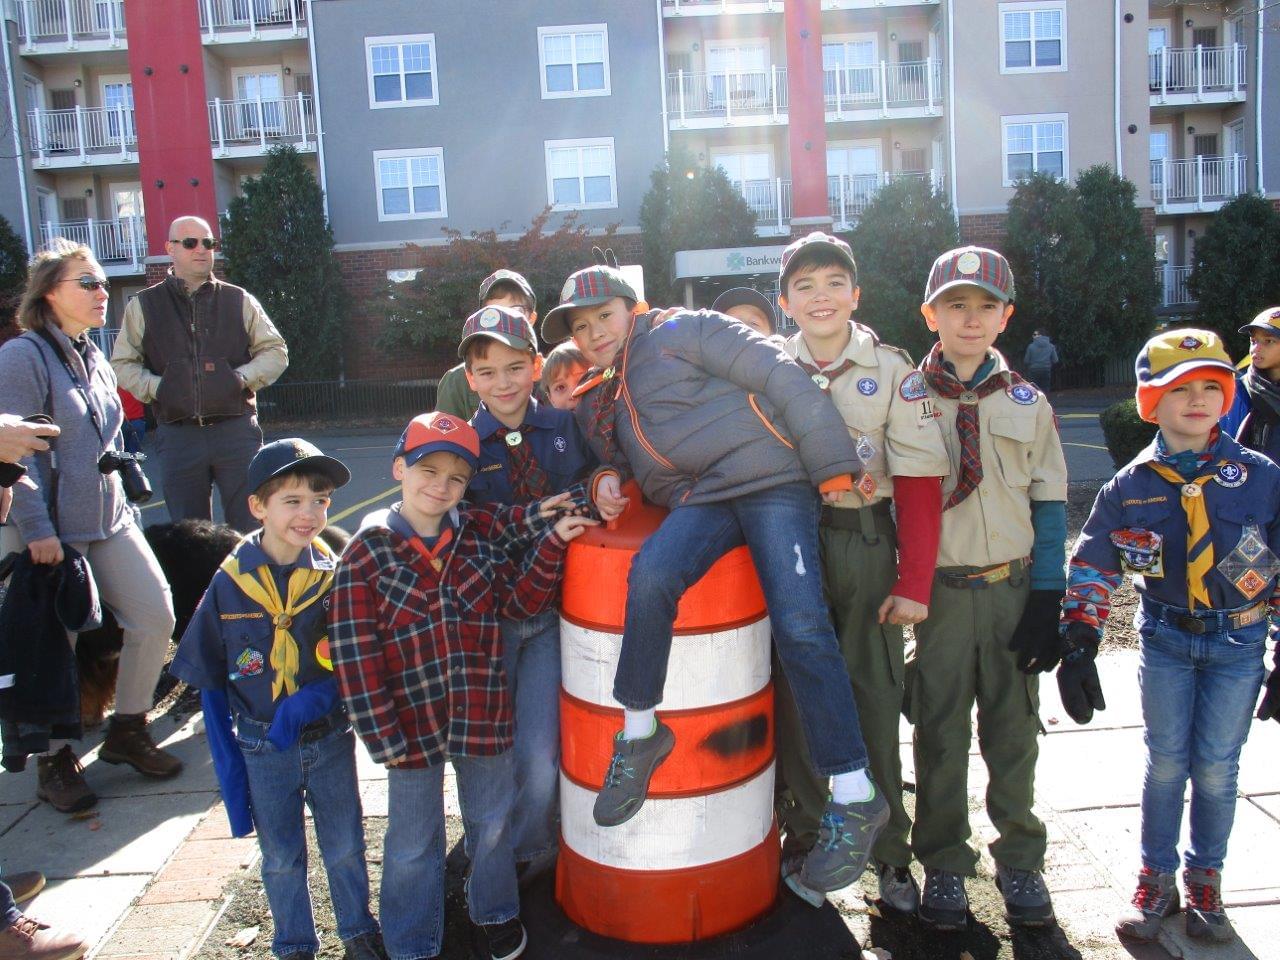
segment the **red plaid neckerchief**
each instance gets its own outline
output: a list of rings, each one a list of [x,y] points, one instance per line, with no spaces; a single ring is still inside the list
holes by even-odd
[[[827,385],[819,387],[825,392],[829,392],[832,383],[840,376],[856,365],[854,359],[847,359],[837,367],[829,370],[806,362],[797,357],[796,362],[818,384],[817,376],[826,377]]]
[[[535,428],[526,423],[516,431],[501,425],[493,436],[505,443],[508,436],[513,433],[520,434],[521,442],[514,445],[507,444],[508,464],[508,476],[515,503],[528,503],[542,499],[552,493],[550,478],[534,456],[528,439]]]
[[[1024,381],[1017,373],[1008,370],[1007,375],[992,375],[971,391],[943,365],[940,343],[935,344],[923,362],[921,369],[929,385],[943,398],[961,400],[956,422],[957,431],[961,444],[960,473],[956,487],[944,503],[943,510],[950,509],[965,500],[981,482],[984,474],[981,458],[978,402],[990,394]],[[969,394],[973,399],[960,399]]]

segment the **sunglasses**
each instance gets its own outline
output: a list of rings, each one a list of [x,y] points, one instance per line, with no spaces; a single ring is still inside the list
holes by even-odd
[[[168,242],[180,244],[185,250],[193,250],[199,245],[203,246],[205,250],[219,250],[221,245],[220,240],[211,237],[199,238],[188,237],[180,239],[172,239]]]
[[[82,290],[89,291],[95,291],[99,289],[109,293],[110,289],[110,282],[106,279],[101,279],[88,275],[84,275],[76,278],[66,278],[57,282],[76,282]]]

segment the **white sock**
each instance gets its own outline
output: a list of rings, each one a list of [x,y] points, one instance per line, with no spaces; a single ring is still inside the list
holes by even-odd
[[[846,773],[832,776],[831,787],[832,798],[835,803],[846,804],[868,800],[873,796],[874,789],[865,768]]]
[[[656,707],[645,710],[638,710],[624,709],[624,721],[623,740],[629,740],[643,739],[652,735],[656,729]]]

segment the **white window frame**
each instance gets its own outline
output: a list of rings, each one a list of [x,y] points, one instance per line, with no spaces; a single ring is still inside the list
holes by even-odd
[[[434,106],[439,104],[440,86],[440,73],[434,33],[405,35],[375,36],[365,37],[365,63],[369,103],[370,109],[391,109],[411,107]],[[426,43],[430,51],[432,94],[431,98],[403,99],[395,101],[380,102],[376,100],[372,54],[373,47],[396,45],[415,44]],[[403,49],[400,50],[400,64],[401,90],[404,93],[404,84]]]
[[[1069,155],[1069,118],[1067,113],[1055,113],[1051,114],[1001,116],[1001,150],[1002,182],[1004,187],[1015,187],[1017,182],[1010,179],[1008,160],[1009,155],[1008,140],[1008,128],[1013,125],[1062,122],[1063,128],[1063,166],[1062,179],[1065,183],[1071,179],[1071,169]],[[1033,159],[1033,172],[1039,172],[1037,162],[1038,152],[1035,148],[1033,131],[1032,155]]]
[[[1068,68],[1068,47],[1067,40],[1068,30],[1067,13],[1065,0],[1037,0],[1033,3],[1025,2],[1003,2],[998,5],[999,57],[1000,73],[1007,74],[1065,72]],[[1032,64],[1028,66],[1006,66],[1006,48],[1005,17],[1006,13],[1027,13],[1030,19],[1031,33],[1030,39]],[[1035,34],[1035,12],[1056,11],[1060,14],[1061,32],[1057,39],[1060,45],[1060,64],[1041,66],[1035,63],[1035,47],[1037,38]]]
[[[766,155],[768,159],[768,174],[766,179],[772,180],[776,178],[775,168],[774,149],[770,144],[736,144],[711,150],[711,164],[719,167],[719,162],[722,158],[755,155]]]
[[[537,30],[540,84],[542,99],[554,99],[611,96],[610,56],[608,28],[606,23],[555,26],[540,26]],[[566,35],[570,36],[573,49],[573,57],[572,61],[574,89],[566,91],[548,91],[546,66],[544,37]],[[603,34],[603,71],[604,87],[598,90],[577,90],[578,79],[577,38],[579,34],[598,33]]]
[[[613,137],[592,138],[562,139],[544,141],[544,163],[548,202],[555,211],[606,209],[616,209],[618,205],[618,181],[616,163],[616,153]],[[611,196],[608,202],[584,202],[576,204],[556,204],[551,162],[551,151],[559,149],[598,147],[609,146],[612,159],[612,168],[610,178]],[[581,164],[579,164],[579,180],[582,180]],[[581,194],[585,199],[585,188]]]
[[[446,173],[442,147],[420,147],[403,149],[373,151],[373,162],[375,197],[379,222],[387,222],[424,219],[442,219],[448,217],[446,185]],[[380,177],[380,161],[390,159],[415,158],[434,156],[438,162],[439,172],[440,210],[436,212],[412,212],[401,214],[388,214],[383,209],[383,187]],[[409,184],[410,202],[412,207],[412,184]]]

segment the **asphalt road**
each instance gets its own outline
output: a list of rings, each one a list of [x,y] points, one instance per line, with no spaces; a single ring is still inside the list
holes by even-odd
[[[305,434],[305,438],[319,446],[323,451],[340,459],[351,469],[353,479],[347,486],[335,492],[329,520],[353,531],[366,513],[394,501],[398,486],[391,476],[391,454],[399,435],[397,430],[371,428],[357,433],[338,430],[314,431]],[[1103,405],[1087,409],[1064,403],[1059,413],[1060,433],[1072,481],[1098,481],[1110,478],[1114,473],[1097,418],[1097,412]],[[155,491],[155,499],[143,507],[143,524],[162,522],[168,519],[158,479],[158,465],[154,458],[145,466]],[[290,434],[267,430],[268,441]],[[153,450],[150,435],[143,450],[151,454]],[[215,519],[220,519],[221,514],[215,493]]]

